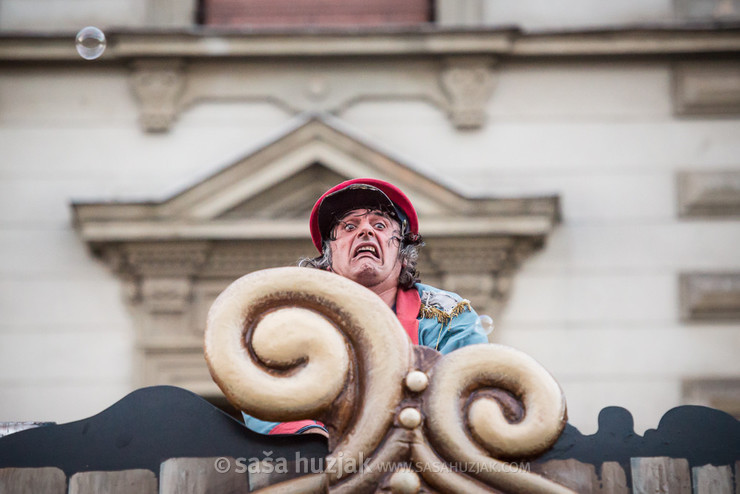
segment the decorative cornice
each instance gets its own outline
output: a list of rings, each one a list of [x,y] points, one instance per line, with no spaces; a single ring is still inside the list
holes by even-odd
[[[439,56],[471,54],[511,57],[544,57],[711,54],[740,52],[740,26],[736,23],[723,24],[639,25],[609,29],[549,32],[526,32],[514,27],[494,29],[452,29],[433,27],[394,29],[317,29],[295,30],[184,30],[134,31],[112,30],[106,32],[108,47],[99,62],[125,61],[142,58],[230,58],[269,57],[273,61],[281,57],[407,56],[414,55]],[[74,33],[1,33],[0,38],[0,61],[70,61],[85,63],[76,52],[73,43]]]
[[[76,225],[83,239],[92,244],[111,242],[247,240],[272,239],[308,239],[308,206],[322,192],[313,190],[317,185],[324,190],[350,176],[373,176],[400,184],[412,200],[419,216],[423,235],[430,238],[472,236],[512,236],[545,237],[559,220],[558,196],[504,198],[490,197],[469,198],[423,174],[372,143],[357,136],[330,117],[310,116],[299,120],[300,125],[290,127],[279,137],[199,183],[162,202],[132,203],[74,203],[73,214]],[[294,206],[297,210],[270,211],[263,217],[263,209],[246,207],[251,204],[267,204],[310,191],[311,201]],[[240,215],[229,214],[238,210]]]
[[[198,224],[181,221],[164,222],[148,221],[124,221],[120,222],[90,221],[79,227],[80,236],[88,242],[133,241],[214,240],[305,239],[309,238],[305,220],[249,220],[213,221]],[[522,214],[503,217],[471,218],[430,218],[424,220],[425,237],[480,235],[502,235],[543,236],[551,232],[555,223],[550,215],[528,215]]]

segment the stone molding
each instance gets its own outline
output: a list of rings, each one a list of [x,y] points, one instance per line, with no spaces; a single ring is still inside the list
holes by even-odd
[[[686,218],[719,217],[730,218],[740,218],[740,171],[725,170],[721,171],[700,172],[694,171],[685,171],[677,173],[677,181],[679,216]]]
[[[218,294],[239,276],[262,269],[295,265],[300,258],[317,255],[309,237],[308,216],[314,200],[326,189],[348,178],[367,176],[388,180],[402,188],[414,203],[426,243],[418,260],[423,282],[458,292],[471,301],[478,312],[496,318],[507,299],[510,283],[520,264],[542,245],[559,220],[559,202],[556,196],[512,198],[477,197],[473,200],[420,173],[332,117],[313,115],[299,118],[280,135],[262,147],[179,194],[161,202],[73,203],[74,224],[94,255],[105,261],[122,281],[127,304],[134,318],[140,365],[138,385],[173,384],[206,393],[215,392],[202,359],[203,332],[208,310]]]
[[[360,65],[370,59],[380,57],[419,57],[436,59],[440,57],[480,55],[499,57],[507,61],[519,58],[555,58],[594,56],[610,57],[639,56],[662,56],[672,60],[677,55],[698,55],[725,57],[740,51],[740,30],[736,24],[725,25],[687,23],[668,26],[635,25],[606,29],[525,32],[516,27],[494,28],[455,28],[433,27],[366,29],[301,29],[203,32],[191,30],[106,31],[108,45],[103,59],[108,63],[161,58],[227,60],[236,58],[251,60],[267,57],[280,64],[294,63],[296,57],[304,57],[311,61],[357,57]],[[69,34],[34,33],[28,34],[0,33],[0,61],[46,62],[51,61],[80,62],[80,57],[69,43]]]
[[[212,240],[307,239],[306,220],[314,199],[328,188],[348,177],[369,176],[400,184],[412,200],[422,222],[425,236],[514,236],[535,237],[547,235],[559,219],[559,202],[557,196],[470,199],[419,172],[420,167],[412,167],[330,116],[309,114],[298,118],[278,137],[207,179],[162,202],[132,203],[73,203],[75,222],[83,238],[90,242],[132,241],[143,242],[137,249],[144,249],[148,242],[177,241],[181,247],[197,249],[197,242]],[[295,203],[296,196],[303,202]]]
[[[680,301],[682,317],[688,321],[709,320],[732,321],[740,321],[740,273],[736,272],[729,273],[681,273],[680,278]]]
[[[740,115],[740,63],[736,60],[717,60],[715,61],[696,61],[675,63],[672,70],[674,111],[678,115],[686,116],[723,115]]]
[[[135,61],[130,79],[139,104],[141,127],[148,132],[167,131],[182,111],[207,101],[258,101],[274,104],[295,115],[306,112],[322,112],[338,115],[357,103],[369,100],[418,100],[428,102],[448,115],[452,124],[459,129],[473,129],[481,127],[486,121],[485,109],[494,87],[494,64],[492,57],[453,57],[443,61],[423,59],[375,59],[359,64],[352,62],[312,61],[310,69],[305,62],[277,65],[272,61],[222,61],[217,63],[166,59]]]
[[[141,299],[144,303],[147,311],[153,314],[162,313],[181,313],[187,310],[190,303],[192,284],[188,278],[182,277],[178,278],[146,278],[142,279],[139,285]]]

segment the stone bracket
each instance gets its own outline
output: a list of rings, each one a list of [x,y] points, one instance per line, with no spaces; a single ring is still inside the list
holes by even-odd
[[[162,59],[164,60],[139,60],[134,62],[130,82],[132,88],[139,104],[140,112],[139,122],[142,128],[148,132],[160,132],[167,131],[182,109],[182,97],[187,81],[183,62],[179,60]]]
[[[687,116],[698,115],[715,115],[740,114],[740,62],[732,61],[690,62],[677,63],[673,67],[673,94],[674,110],[677,115]]]
[[[356,63],[342,61],[316,60],[308,64],[277,60],[268,62],[252,61],[245,62],[229,61],[211,62],[193,61],[185,62],[179,59],[141,59],[133,62],[130,82],[140,108],[140,125],[145,132],[167,132],[179,115],[189,107],[209,101],[255,101],[271,103],[293,114],[306,112],[340,114],[354,105],[367,100],[391,100],[424,101],[442,110],[457,129],[475,129],[485,125],[486,107],[495,86],[495,56],[453,56],[442,59],[423,57],[402,60],[379,58],[365,61],[361,66]]]
[[[687,171],[677,174],[679,215],[686,218],[707,217],[740,217],[740,171],[691,172]]]
[[[681,310],[683,318],[690,321],[703,320],[717,320],[740,321],[740,273],[734,272],[732,273],[684,273],[680,275],[680,294]]]
[[[440,76],[441,83],[449,102],[449,111],[448,116],[455,127],[459,129],[475,129],[483,126],[486,119],[485,107],[493,92],[495,85],[493,69],[493,59],[489,57],[458,57],[447,59]]]

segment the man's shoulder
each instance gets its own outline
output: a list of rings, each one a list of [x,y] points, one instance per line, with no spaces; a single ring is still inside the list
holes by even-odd
[[[457,302],[463,300],[461,296],[455,293],[422,283],[415,283],[415,287],[419,293],[422,303],[424,303],[425,297],[430,300],[435,298],[441,300],[451,300]]]
[[[459,296],[458,294],[420,283],[416,283],[415,286],[419,293],[421,304],[421,316],[424,318],[433,318],[444,324],[448,322],[453,318],[467,311],[473,311],[469,301]]]

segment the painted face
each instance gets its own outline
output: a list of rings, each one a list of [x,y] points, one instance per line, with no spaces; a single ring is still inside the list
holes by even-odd
[[[338,223],[333,230],[334,240],[330,242],[332,257],[332,271],[358,283],[377,292],[396,287],[402,266],[399,258],[400,238],[400,225],[394,220],[380,212],[360,209],[350,211]]]

